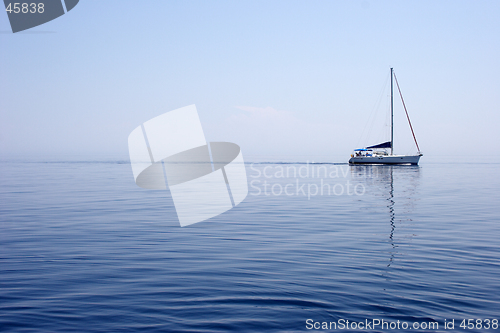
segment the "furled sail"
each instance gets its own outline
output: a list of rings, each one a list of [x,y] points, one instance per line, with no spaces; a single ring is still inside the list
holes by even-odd
[[[391,148],[391,141],[387,141],[389,142],[386,142],[375,145],[367,147],[367,149],[373,148],[371,149],[382,148]]]

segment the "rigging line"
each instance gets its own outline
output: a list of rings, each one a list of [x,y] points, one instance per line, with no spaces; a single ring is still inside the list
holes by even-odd
[[[412,126],[407,110],[402,94],[400,89],[398,81],[394,72],[393,73],[394,77],[396,82],[399,93],[403,104],[404,108],[409,124],[414,140],[418,151],[420,154],[420,151]]]
[[[379,112],[382,99],[387,87],[389,80],[390,76],[389,73],[386,77],[384,84],[378,95],[378,97],[374,104],[365,124],[356,144],[356,147],[359,147],[359,143],[363,141],[369,141],[371,137],[372,132],[374,125],[374,121],[377,117]]]

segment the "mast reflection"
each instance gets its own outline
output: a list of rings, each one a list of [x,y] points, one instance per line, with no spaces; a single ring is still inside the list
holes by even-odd
[[[389,261],[387,267],[391,266],[397,253],[398,244],[396,235],[396,200],[399,207],[404,209],[398,212],[400,222],[404,220],[403,215],[412,215],[415,193],[418,187],[420,175],[420,167],[412,165],[351,165],[351,178],[365,185],[367,194],[371,194],[375,196],[381,196],[385,199],[388,212],[388,218],[390,229],[388,241],[391,246]],[[397,192],[395,197],[395,177],[396,179]]]

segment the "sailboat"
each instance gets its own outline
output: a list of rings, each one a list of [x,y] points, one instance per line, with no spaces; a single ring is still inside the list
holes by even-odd
[[[349,160],[349,164],[404,164],[417,165],[421,156],[424,156],[420,151],[406,107],[399,86],[397,79],[392,68],[390,69],[391,83],[391,137],[390,141],[385,142],[359,149],[355,149]],[[394,151],[393,128],[393,79],[395,79],[404,108],[417,149],[417,155],[397,155],[392,152]],[[390,148],[390,153],[386,150]]]

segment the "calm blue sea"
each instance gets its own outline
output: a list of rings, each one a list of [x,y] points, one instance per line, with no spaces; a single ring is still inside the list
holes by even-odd
[[[344,164],[276,163],[247,164],[250,194],[238,207],[208,221],[181,228],[169,192],[142,189],[135,185],[129,163],[125,161],[4,161],[0,163],[0,332],[307,332],[317,322],[363,322],[375,320],[423,325],[437,321],[440,331],[495,332],[493,320],[500,320],[500,164],[429,162],[424,155],[420,166],[349,166]],[[474,319],[474,329],[459,328],[463,318]],[[378,326],[368,332],[406,331],[402,329],[391,330]],[[444,322],[454,320],[455,328],[444,330]],[[407,329],[414,332],[437,329]]]

